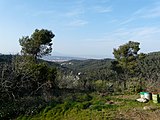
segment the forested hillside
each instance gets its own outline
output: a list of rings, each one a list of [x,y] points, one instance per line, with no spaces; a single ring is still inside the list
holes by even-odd
[[[65,62],[60,63],[62,67],[63,66],[64,66],[71,69],[76,72],[84,72],[92,70],[101,69],[105,69],[110,67],[111,63],[112,60],[113,62],[113,59],[103,59],[99,60],[95,59],[89,59],[87,60],[72,60]]]
[[[62,62],[56,62],[46,61],[46,63],[47,63],[51,66],[53,66],[59,69],[59,70],[66,71],[66,72],[69,71],[73,71],[75,74],[80,72],[95,71],[109,69],[111,69],[111,65],[114,60],[115,59],[88,59],[86,60],[73,60]],[[143,67],[144,71],[146,69],[147,71],[147,67],[149,68],[153,67],[153,68],[149,70],[153,71],[154,68],[157,72],[160,68],[159,64],[160,60],[160,52],[150,52],[152,53],[145,54],[145,59],[142,61],[146,62],[144,64],[147,66],[142,65],[146,68],[144,69]],[[6,62],[11,63],[13,57],[17,56],[15,55],[9,55],[1,54],[0,57],[0,62],[2,63]],[[39,60],[42,61],[44,60]]]
[[[11,63],[13,56],[14,55],[6,55],[0,54],[0,62],[3,63],[1,62],[6,62]]]

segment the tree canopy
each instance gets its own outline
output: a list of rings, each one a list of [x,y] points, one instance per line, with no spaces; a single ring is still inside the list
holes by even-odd
[[[136,61],[136,60],[138,57],[138,52],[140,49],[139,44],[141,43],[130,41],[129,42],[123,45],[119,46],[119,48],[118,49],[114,49],[113,53],[116,60],[117,67],[123,68],[121,69],[125,72],[130,72],[132,73],[137,64]]]
[[[39,57],[43,57],[41,56],[46,55],[52,52],[52,39],[55,35],[52,33],[53,32],[45,29],[41,29],[41,30],[36,29],[32,35],[30,37],[28,36],[23,37],[19,39],[19,42],[22,47],[21,53],[25,55],[30,55],[36,58]]]

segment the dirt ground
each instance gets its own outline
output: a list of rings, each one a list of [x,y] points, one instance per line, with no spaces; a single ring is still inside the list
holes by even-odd
[[[160,109],[154,110],[155,111],[149,110],[145,110],[141,109],[143,110],[129,109],[131,110],[121,112],[117,117],[117,119],[122,120],[160,120]]]
[[[152,101],[149,103],[142,103],[142,106],[138,107],[133,106],[133,108],[131,108],[124,110],[120,110],[117,115],[115,119],[116,120],[160,120],[160,103],[156,104],[152,103]],[[126,99],[135,100],[141,96],[138,95],[118,95],[120,96],[115,96],[115,98],[119,98]]]

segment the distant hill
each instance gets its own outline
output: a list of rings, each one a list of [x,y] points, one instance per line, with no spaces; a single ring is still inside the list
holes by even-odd
[[[147,54],[147,55],[151,57],[152,55],[152,57],[155,56],[159,56],[160,58],[160,51],[156,51],[158,52],[151,52]]]
[[[43,61],[45,61],[51,66],[53,66],[59,69],[59,70],[64,72],[67,73],[71,71],[76,74],[79,72],[90,72],[92,73],[93,71],[96,72],[95,75],[100,72],[101,73],[105,72],[105,70],[110,69],[111,63],[114,59],[88,59],[75,57],[71,57],[55,56],[45,56],[47,57],[43,57]],[[148,53],[145,59],[145,60],[149,62],[150,61],[159,61],[160,59],[160,52],[150,52],[152,53]],[[13,55],[6,55],[0,54],[0,62],[11,62],[13,57]],[[158,64],[157,62],[156,64]]]
[[[46,56],[41,59],[43,59],[48,61],[57,62],[61,62],[73,60],[86,60],[86,58],[75,57],[61,56]]]
[[[81,72],[97,70],[109,68],[111,64],[111,61],[113,61],[113,59],[100,59],[102,60],[94,59],[89,59],[85,60],[75,60],[65,61],[60,63],[61,65],[62,66],[70,69],[76,72]]]
[[[0,62],[11,62],[13,57],[13,55],[5,55],[0,53]]]

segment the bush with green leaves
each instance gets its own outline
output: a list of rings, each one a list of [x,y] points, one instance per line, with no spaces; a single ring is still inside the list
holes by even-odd
[[[31,116],[37,114],[43,109],[47,106],[47,104],[43,98],[39,97],[24,97],[26,98],[22,98],[16,101],[8,102],[6,102],[0,105],[0,119],[13,119],[20,115]]]

